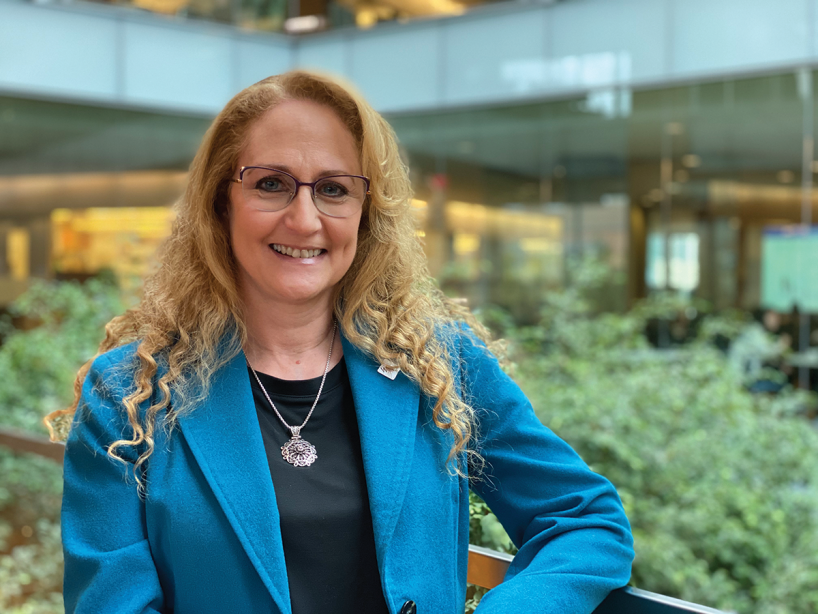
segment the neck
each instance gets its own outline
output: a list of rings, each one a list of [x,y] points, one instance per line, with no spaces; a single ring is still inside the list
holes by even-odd
[[[332,307],[328,301],[306,305],[274,304],[245,297],[244,319],[247,331],[247,340],[244,350],[249,364],[257,371],[283,379],[298,380],[321,376],[325,370],[334,320]],[[337,331],[332,350],[332,359],[330,368],[339,362],[343,353]]]

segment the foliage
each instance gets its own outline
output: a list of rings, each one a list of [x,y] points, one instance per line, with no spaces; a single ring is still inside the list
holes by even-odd
[[[2,323],[4,338],[0,351],[0,372],[6,374],[0,383],[0,423],[34,432],[46,433],[40,419],[48,412],[67,406],[72,397],[73,382],[79,367],[94,354],[103,334],[103,326],[115,315],[122,312],[123,306],[116,286],[107,280],[91,279],[84,283],[33,281],[30,289],[10,307],[11,316],[31,327],[25,330],[13,328],[9,317]]]
[[[62,473],[59,465],[50,460],[30,455],[18,455],[0,448],[0,473],[3,477],[0,487],[0,611],[10,614],[57,614],[62,612],[62,558],[59,521],[59,511],[62,486]]]
[[[116,286],[104,280],[90,280],[83,284],[34,282],[29,290],[11,306],[10,313],[2,323],[3,343],[0,347],[0,372],[5,373],[0,383],[0,425],[45,434],[41,419],[48,412],[68,405],[72,397],[73,381],[79,367],[95,353],[105,322],[123,309]],[[57,614],[63,612],[61,591],[62,579],[62,558],[59,521],[62,475],[60,466],[50,460],[27,454],[20,456],[0,447],[0,603],[0,611],[11,614]],[[19,327],[11,326],[15,320]]]
[[[474,493],[470,492],[469,510],[470,514],[470,543],[506,553],[515,554],[517,550],[500,522],[483,500]],[[469,585],[467,593],[466,614],[470,614],[477,606],[481,598],[487,591],[486,589]]]
[[[814,467],[818,452],[818,432],[805,417],[816,405],[812,395],[786,387],[774,396],[750,394],[742,361],[733,361],[713,344],[714,335],[738,338],[748,330],[745,318],[730,313],[698,328],[698,335],[688,344],[662,351],[651,348],[643,334],[651,317],[672,321],[680,311],[707,311],[707,306],[663,297],[642,304],[625,314],[595,314],[582,286],[547,296],[541,326],[501,331],[511,340],[517,379],[531,399],[540,418],[583,456],[593,469],[610,478],[617,487],[633,527],[637,552],[632,583],[653,591],[741,613],[812,614],[818,610],[818,474]],[[744,344],[742,353],[755,346],[769,354],[770,344]]]
[[[470,543],[515,555],[517,550],[504,528],[497,518],[482,499],[470,491]]]
[[[608,273],[592,265],[573,274],[577,286],[547,296],[539,326],[520,327],[502,310],[485,308],[482,318],[511,342],[512,369],[542,420],[578,450],[592,468],[609,477],[618,488],[633,525],[637,553],[633,582],[647,589],[742,613],[805,614],[818,612],[818,475],[813,466],[818,455],[818,435],[806,418],[816,403],[810,395],[786,387],[775,396],[750,394],[745,366],[751,353],[776,349],[750,329],[743,313],[706,315],[708,306],[667,295],[642,303],[626,314],[596,313],[593,298]],[[0,423],[42,433],[41,415],[69,403],[75,370],[94,353],[104,322],[123,309],[115,285],[94,280],[84,283],[37,284],[14,305],[12,315],[26,330],[13,328],[8,320],[3,327],[4,342],[0,349]],[[61,558],[58,515],[61,486],[61,468],[50,460],[0,451],[0,611],[16,614],[50,614],[60,612]],[[473,496],[470,503],[472,543],[513,552],[507,535],[483,502]],[[698,320],[691,342],[661,352],[651,347],[644,332],[653,321],[669,321]],[[713,339],[739,339],[732,359],[714,346]],[[471,588],[469,608],[475,608],[481,593]]]

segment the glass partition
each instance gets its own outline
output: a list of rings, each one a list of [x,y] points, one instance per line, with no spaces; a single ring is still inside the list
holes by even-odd
[[[766,247],[773,236],[788,237],[793,226],[817,219],[814,187],[805,187],[818,167],[811,158],[805,160],[805,134],[811,136],[815,120],[802,110],[815,108],[811,72],[794,72],[641,91],[605,90],[567,100],[389,116],[399,137],[416,192],[415,209],[432,270],[448,293],[468,299],[472,305],[495,304],[505,307],[521,321],[536,320],[543,292],[570,284],[573,261],[594,255],[613,270],[602,308],[617,311],[654,291],[670,289],[711,302],[716,308],[764,309],[781,303],[781,297],[765,298]],[[210,119],[0,97],[0,303],[8,303],[25,285],[27,277],[93,273],[92,266],[65,268],[64,262],[80,262],[57,248],[53,210],[168,207],[182,192],[188,166]],[[808,263],[802,262],[795,274],[808,285]]]
[[[7,305],[26,288],[30,277],[87,277],[105,269],[127,271],[128,275],[141,275],[159,238],[155,232],[149,240],[138,232],[129,236],[109,234],[123,224],[116,215],[91,220],[94,211],[162,207],[167,210],[183,191],[187,168],[209,123],[209,118],[184,117],[71,104],[0,97],[0,291],[0,307]],[[131,243],[133,253],[140,252],[130,267],[122,261],[122,243]],[[94,245],[108,245],[105,259]],[[84,219],[82,232],[77,231],[80,218]],[[165,235],[170,227],[165,224],[159,234]]]
[[[412,170],[416,193],[424,208],[422,227],[431,270],[447,292],[467,298],[472,305],[491,303],[506,308],[522,321],[536,320],[543,292],[563,286],[568,280],[572,258],[595,255],[623,274],[613,280],[606,307],[616,309],[625,305],[625,271],[627,260],[628,204],[626,172],[627,121],[620,107],[601,114],[585,98],[551,103],[389,118],[396,130]]]
[[[572,100],[391,118],[412,168],[416,191],[429,210],[422,219],[431,266],[445,288],[478,304],[486,302],[505,305],[524,321],[533,316],[541,292],[570,282],[570,261],[577,256],[598,255],[619,273],[606,296],[605,309],[618,309],[652,292],[669,289],[706,300],[717,308],[762,309],[763,233],[799,224],[809,214],[815,220],[815,198],[803,190],[804,122],[804,94],[812,90],[811,73],[794,72],[644,91],[608,90]],[[535,216],[539,223],[525,222],[516,233],[495,221],[483,227],[475,221],[485,218],[484,210],[495,216]],[[803,267],[798,274],[802,284],[810,284]],[[474,212],[457,215],[470,202]],[[810,160],[809,179],[818,166]]]
[[[786,571],[815,569],[815,408],[814,399],[789,385],[818,390],[816,338],[810,326],[818,295],[814,144],[815,108],[812,72],[802,71],[636,91],[604,90],[563,100],[392,116],[416,192],[412,206],[433,273],[450,296],[466,299],[472,307],[501,306],[519,323],[543,326],[512,330],[525,349],[517,374],[542,419],[617,485],[638,538],[634,581],[651,589],[739,612],[770,611],[814,613],[814,575]],[[170,206],[185,188],[186,170],[211,119],[0,97],[0,309],[36,278],[105,278],[111,270],[126,282],[144,275],[173,218]],[[117,288],[101,279],[82,284],[33,285],[27,311],[2,320],[2,363],[8,372],[0,399],[0,425],[43,435],[42,414],[67,404],[76,368],[93,353],[105,322],[125,309]],[[0,566],[7,571],[0,595],[0,610],[46,603],[38,611],[60,613],[62,572],[59,526],[60,467],[42,459],[24,459],[0,448]],[[677,321],[658,333],[644,314],[585,313],[582,301],[564,300],[558,318],[540,319],[544,300],[579,282],[574,264],[589,257],[606,264],[607,273],[593,306],[614,312],[656,292],[704,300],[721,309],[757,310],[758,325],[735,327],[729,355],[722,355],[708,342],[659,352],[646,349],[645,336],[661,345],[675,341]]]

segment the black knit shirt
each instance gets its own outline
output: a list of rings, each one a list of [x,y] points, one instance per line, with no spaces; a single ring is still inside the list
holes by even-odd
[[[289,439],[289,434],[273,411],[253,375],[249,375],[277,501],[293,614],[387,614],[377,564],[373,530],[362,458],[359,430],[346,366],[343,359],[328,374],[318,405],[300,436],[316,447],[318,459],[310,467],[296,467],[283,460],[281,448]],[[308,413],[318,391],[321,378],[295,381],[283,380],[259,372],[262,383],[284,419],[291,425],[300,425]]]

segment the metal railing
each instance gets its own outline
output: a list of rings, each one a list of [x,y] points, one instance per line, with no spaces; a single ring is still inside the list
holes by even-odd
[[[685,612],[692,614],[725,614],[721,611],[635,588],[626,587],[612,592],[595,611],[594,614],[676,614]],[[474,585],[490,589],[501,583],[513,558],[511,555],[476,546],[470,544],[468,562],[468,582]],[[64,445],[60,443],[53,443],[48,438],[30,434],[17,430],[0,427],[0,445],[10,448],[16,452],[37,454],[63,464]]]

